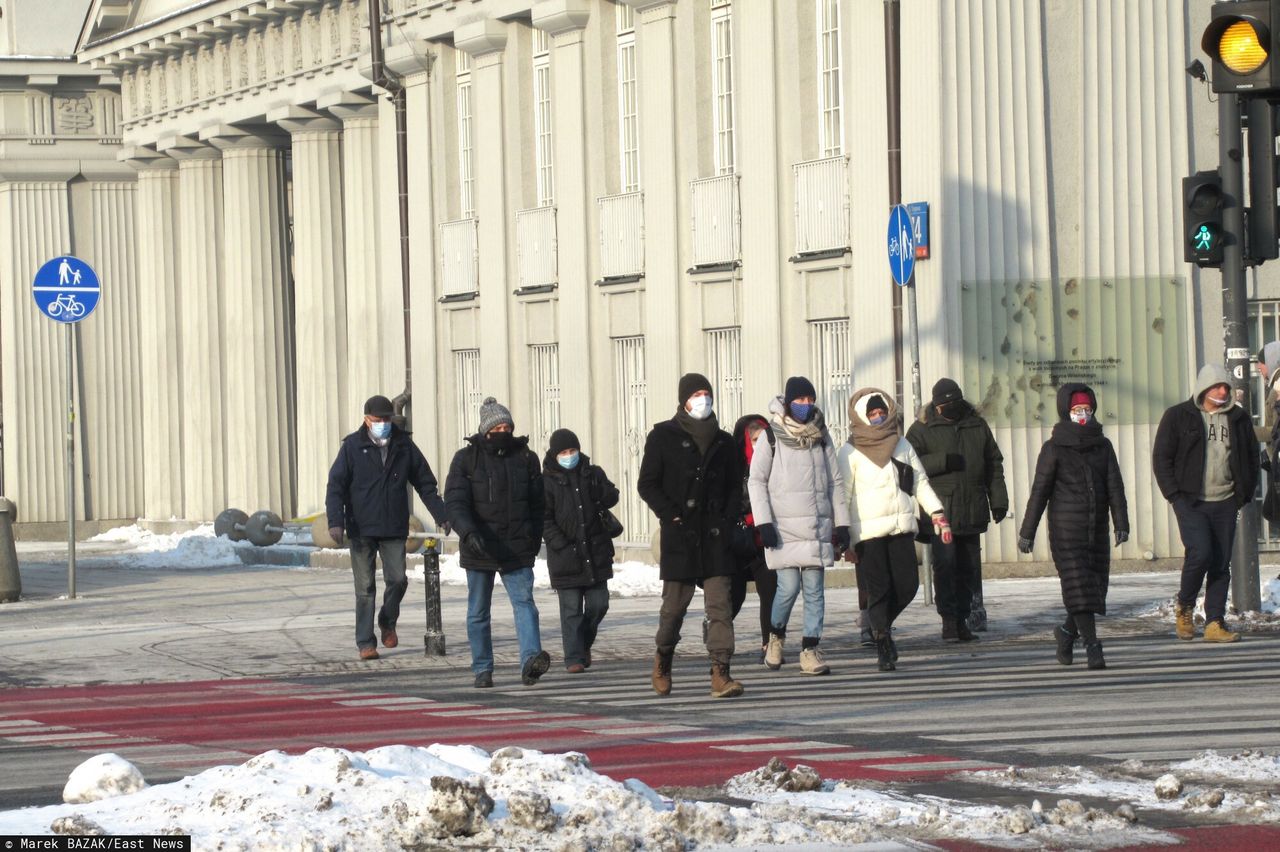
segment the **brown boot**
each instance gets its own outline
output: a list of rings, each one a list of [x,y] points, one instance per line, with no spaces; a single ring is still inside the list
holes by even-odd
[[[1192,606],[1185,606],[1180,604],[1176,604],[1176,635],[1181,640],[1193,640],[1195,637],[1195,631],[1193,617],[1193,610]]]
[[[729,663],[713,663],[711,669],[711,696],[715,698],[734,697],[742,695],[744,690],[742,684],[731,677]]]
[[[661,696],[666,696],[670,694],[672,687],[671,672],[673,656],[673,652],[665,653],[659,651],[655,653],[653,670],[651,680],[654,691]]]

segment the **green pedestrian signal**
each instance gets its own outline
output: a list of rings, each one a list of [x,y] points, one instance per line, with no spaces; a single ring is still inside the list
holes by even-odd
[[[1208,252],[1212,251],[1218,239],[1218,235],[1212,227],[1207,224],[1202,224],[1193,237],[1194,243],[1194,250],[1198,252]]]
[[[1229,202],[1222,188],[1220,173],[1216,170],[1202,171],[1183,179],[1183,216],[1185,240],[1183,247],[1185,261],[1201,267],[1218,267],[1223,263],[1225,234],[1223,226],[1223,211]]]

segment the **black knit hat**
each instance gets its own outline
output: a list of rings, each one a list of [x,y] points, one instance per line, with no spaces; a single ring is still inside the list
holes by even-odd
[[[687,402],[696,392],[704,390],[711,394],[713,390],[709,381],[704,375],[696,373],[688,373],[680,378],[678,388],[680,404]]]
[[[953,379],[947,378],[942,378],[935,383],[932,390],[932,404],[936,406],[963,399],[963,394],[961,388]]]
[[[394,414],[394,409],[392,403],[387,397],[380,395],[375,395],[367,400],[364,407],[364,414],[379,417],[392,417]]]
[[[816,391],[811,381],[802,376],[794,376],[787,379],[784,392],[784,405],[788,405],[797,398],[804,397],[811,397],[816,399],[817,395]]]
[[[878,409],[888,411],[889,407],[884,398],[879,394],[874,394],[867,398],[867,402],[864,410],[869,414],[872,411]]]
[[[553,457],[557,456],[562,452],[569,449],[580,450],[581,448],[579,440],[575,433],[570,430],[561,428],[554,431],[551,435],[549,441],[549,455]]]

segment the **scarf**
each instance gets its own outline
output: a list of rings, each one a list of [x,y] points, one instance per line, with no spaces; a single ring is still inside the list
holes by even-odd
[[[899,439],[898,429],[899,421],[897,406],[893,396],[886,392],[875,388],[865,388],[858,391],[850,398],[849,405],[850,430],[849,443],[879,467],[883,467],[889,463]],[[865,399],[876,394],[880,395],[888,406],[888,415],[881,425],[871,425],[865,418]]]
[[[774,431],[779,441],[789,446],[807,450],[824,439],[826,429],[824,416],[820,410],[814,407],[809,422],[803,424],[791,417],[789,413],[774,411],[772,416],[773,424],[777,426]]]
[[[1050,441],[1056,445],[1080,449],[1085,449],[1100,445],[1105,442],[1102,426],[1093,419],[1088,424],[1081,425],[1069,420],[1064,420],[1055,424],[1052,430]]]
[[[694,419],[682,405],[678,407],[675,419],[677,423],[694,441],[699,450],[700,454],[705,456],[719,430],[718,422],[714,411],[707,418],[700,420]]]

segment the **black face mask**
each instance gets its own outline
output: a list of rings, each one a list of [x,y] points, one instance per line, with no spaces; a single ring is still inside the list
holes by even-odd
[[[942,404],[939,408],[939,413],[945,418],[949,420],[955,420],[963,416],[965,409],[965,403],[961,400],[955,400],[950,402]]]
[[[486,435],[486,439],[495,447],[501,450],[508,449],[511,445],[514,438],[513,434],[509,432],[497,432]]]

